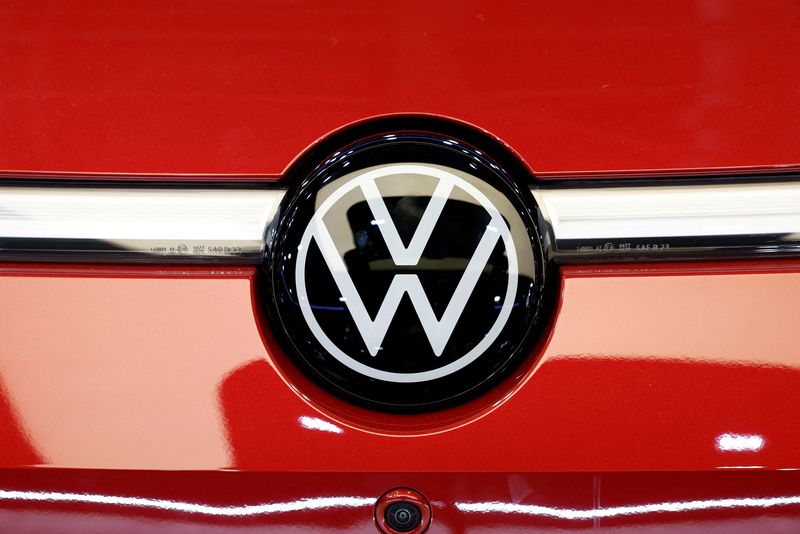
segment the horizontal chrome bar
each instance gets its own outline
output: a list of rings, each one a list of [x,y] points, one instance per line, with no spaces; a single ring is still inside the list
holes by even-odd
[[[264,259],[266,230],[278,212],[285,189],[214,185],[63,185],[51,186],[0,184],[0,261],[56,261],[260,264]],[[531,189],[539,208],[539,221],[549,258],[559,262],[583,262],[724,257],[739,258],[800,253],[800,181],[768,181],[744,183],[730,180],[701,185],[683,182],[670,185],[622,182],[599,185],[595,182],[539,183]]]
[[[541,212],[541,224],[545,231],[551,257],[561,261],[585,261],[631,259],[651,260],[691,257],[744,257],[760,254],[788,254],[800,252],[800,182],[728,183],[707,185],[626,186],[622,183],[613,186],[597,187],[587,184],[582,187],[539,187],[532,190]]]
[[[0,259],[99,262],[160,261],[172,263],[215,262],[234,264],[250,264],[262,262],[265,246],[265,229],[276,213],[284,192],[277,189],[257,189],[133,187],[16,187],[0,186]]]

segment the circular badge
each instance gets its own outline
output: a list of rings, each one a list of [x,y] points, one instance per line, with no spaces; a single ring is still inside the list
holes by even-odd
[[[467,397],[497,379],[530,349],[529,335],[540,314],[544,273],[541,250],[528,192],[518,187],[502,168],[478,150],[457,140],[425,134],[405,133],[367,139],[338,152],[321,165],[288,197],[270,247],[271,301],[282,339],[290,355],[325,387],[356,402],[383,409],[432,409]]]

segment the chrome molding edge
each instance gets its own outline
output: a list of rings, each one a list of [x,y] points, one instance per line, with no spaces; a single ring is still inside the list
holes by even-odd
[[[265,250],[265,230],[276,213],[285,191],[277,189],[183,188],[145,187],[82,187],[0,186],[0,259],[22,261],[136,262],[254,264],[262,262]]]
[[[7,183],[0,186],[0,261],[64,261],[108,263],[143,262],[185,264],[195,263],[260,264],[264,259],[267,228],[276,217],[286,190],[275,186],[261,188],[215,184],[193,185],[44,185]],[[759,182],[720,178],[701,184],[681,182],[665,185],[639,181],[538,183],[530,188],[539,208],[539,223],[548,259],[561,263],[586,263],[608,261],[667,261],[677,259],[740,258],[791,255],[800,253],[800,179],[777,181],[773,178]]]
[[[800,252],[800,181],[774,182],[758,183],[725,182],[702,185],[627,185],[623,183],[598,187],[586,182],[580,187],[534,187],[532,192],[540,208],[540,223],[551,258],[561,262],[691,259],[718,257],[744,258],[756,255],[792,254]]]

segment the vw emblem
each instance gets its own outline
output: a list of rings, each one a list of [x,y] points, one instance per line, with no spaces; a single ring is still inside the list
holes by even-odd
[[[417,134],[398,134],[369,139],[333,155],[305,180],[287,202],[271,246],[273,303],[287,352],[322,385],[357,402],[381,409],[430,409],[461,399],[495,382],[530,350],[529,335],[540,314],[544,273],[538,236],[529,200],[500,166],[476,149],[457,140]]]

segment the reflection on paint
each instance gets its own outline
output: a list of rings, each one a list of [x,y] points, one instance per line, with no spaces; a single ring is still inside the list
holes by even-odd
[[[308,510],[335,508],[354,508],[374,505],[376,499],[365,497],[325,497],[301,499],[293,501],[236,506],[221,506],[172,500],[149,498],[77,493],[0,490],[0,501],[98,504],[178,512],[189,514],[229,517],[244,516],[254,516]]]
[[[307,429],[316,430],[338,434],[343,434],[343,429],[329,422],[319,418],[306,416],[300,416],[299,421],[300,425]]]
[[[254,516],[335,508],[354,508],[374,506],[375,498],[353,496],[309,498],[290,501],[236,506],[222,506],[173,500],[151,498],[79,493],[34,491],[0,490],[0,501],[96,504],[185,513],[199,515],[225,517]],[[568,520],[586,520],[657,513],[671,513],[710,510],[756,508],[768,508],[795,505],[800,505],[800,496],[780,496],[776,497],[754,498],[749,497],[670,502],[591,509],[575,509],[500,502],[456,502],[455,507],[461,512],[514,514],[549,517]]]
[[[717,469],[751,469],[755,470],[760,469],[766,469],[766,466],[762,465],[733,465],[731,466],[718,466]]]
[[[517,514],[550,517],[571,520],[587,520],[622,516],[641,515],[655,513],[668,513],[735,508],[767,508],[800,504],[800,496],[785,496],[783,497],[749,498],[751,497],[654,503],[650,504],[612,507],[587,510],[498,502],[454,503],[457,509],[464,512]]]
[[[724,433],[717,437],[715,443],[718,450],[725,452],[735,451],[736,452],[753,452],[761,450],[764,446],[765,440],[762,436],[753,434],[744,434]]]

